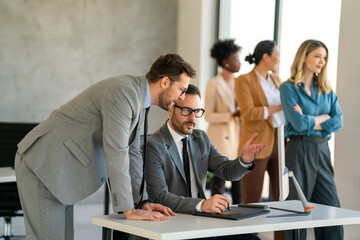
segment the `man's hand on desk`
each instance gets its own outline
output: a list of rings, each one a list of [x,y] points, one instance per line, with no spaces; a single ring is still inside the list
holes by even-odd
[[[125,211],[123,212],[126,217],[126,219],[131,220],[141,220],[160,221],[164,221],[169,219],[169,217],[159,212],[156,212],[139,209],[130,209],[132,210]]]
[[[230,202],[229,198],[223,195],[217,194],[208,199],[203,201],[201,205],[201,211],[207,213],[215,213],[213,212],[219,213],[223,212],[230,204]]]
[[[253,143],[256,139],[258,135],[256,132],[245,144],[243,147],[242,151],[242,155],[241,155],[244,162],[249,163],[253,161],[260,153],[265,147],[265,145],[263,144],[253,144]]]
[[[167,216],[176,216],[176,215],[171,209],[160,204],[150,203],[145,203],[142,207],[143,210],[145,210],[153,212],[158,212],[162,213]]]

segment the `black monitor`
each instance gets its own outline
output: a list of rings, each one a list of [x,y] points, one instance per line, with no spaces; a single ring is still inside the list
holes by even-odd
[[[14,160],[17,149],[17,145],[27,133],[31,131],[38,123],[22,123],[4,122],[0,122],[0,167],[10,167],[8,166],[14,167]]]

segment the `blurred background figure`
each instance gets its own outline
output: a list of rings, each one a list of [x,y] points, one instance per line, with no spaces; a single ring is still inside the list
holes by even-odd
[[[221,68],[221,71],[214,78],[210,79],[207,85],[205,97],[205,119],[209,124],[207,134],[211,141],[221,154],[231,159],[235,159],[238,155],[238,146],[240,134],[240,122],[239,118],[240,114],[236,101],[234,90],[235,84],[235,78],[234,74],[240,70],[239,52],[241,47],[235,44],[235,39],[229,39],[227,40],[221,40],[215,43],[211,50],[211,57],[215,59]],[[225,189],[225,182],[223,179],[213,176],[211,183],[211,195],[223,194]],[[241,201],[241,193],[240,180],[232,183],[231,191],[233,204],[240,203]]]
[[[246,203],[262,202],[262,193],[265,170],[269,175],[271,186],[272,199],[276,201],[279,199],[278,159],[277,128],[283,125],[285,121],[280,98],[279,87],[281,83],[280,77],[274,73],[277,69],[279,61],[279,51],[274,41],[266,40],[257,44],[253,54],[250,54],[244,59],[251,64],[255,62],[255,66],[251,72],[239,76],[235,84],[235,91],[238,104],[240,108],[241,116],[241,132],[239,149],[241,149],[248,138],[257,132],[259,134],[256,142],[267,145],[254,162],[256,166],[253,171],[242,178],[241,183],[243,202]],[[275,232],[275,239],[283,239],[283,232]]]
[[[302,190],[308,201],[336,207],[340,206],[334,179],[334,170],[332,165],[328,142],[331,136],[331,133],[339,131],[343,125],[342,114],[337,97],[332,90],[327,78],[327,64],[329,55],[327,46],[319,40],[307,40],[301,44],[297,52],[291,67],[291,77],[280,86],[281,99],[286,119],[285,137],[290,138],[285,150],[286,160],[286,164],[289,170],[293,171]],[[339,240],[343,239],[343,226],[335,226],[333,227],[315,228],[315,236],[317,240],[322,239],[335,239]],[[299,199],[293,186],[290,186],[290,191],[288,199]],[[306,239],[306,230],[301,230],[301,240]]]

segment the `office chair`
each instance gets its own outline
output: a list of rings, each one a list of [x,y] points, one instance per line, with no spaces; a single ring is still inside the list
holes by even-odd
[[[18,216],[22,216],[23,215],[20,210],[21,210],[21,206],[19,196],[18,194],[16,182],[8,182],[6,183],[0,183],[0,193],[1,191],[0,200],[0,217],[3,217],[5,222],[4,227],[4,235],[0,236],[0,240],[5,240],[12,239],[13,236],[11,232],[11,221],[12,217]]]

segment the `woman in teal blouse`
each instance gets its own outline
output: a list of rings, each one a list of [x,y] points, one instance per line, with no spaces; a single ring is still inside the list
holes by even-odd
[[[281,101],[286,121],[285,136],[290,139],[286,147],[286,164],[289,170],[293,171],[308,201],[316,203],[338,207],[340,206],[334,180],[334,172],[332,167],[328,142],[332,133],[341,129],[343,123],[342,118],[342,114],[337,97],[332,90],[326,76],[328,57],[328,50],[325,44],[316,40],[307,40],[301,44],[297,52],[293,63],[291,67],[291,77],[280,86],[280,91]],[[315,228],[315,235],[316,239],[343,239],[343,230],[342,226],[334,226],[336,227]],[[288,199],[299,199],[293,186],[290,186],[290,193]],[[306,239],[306,231],[302,231],[301,239]]]

